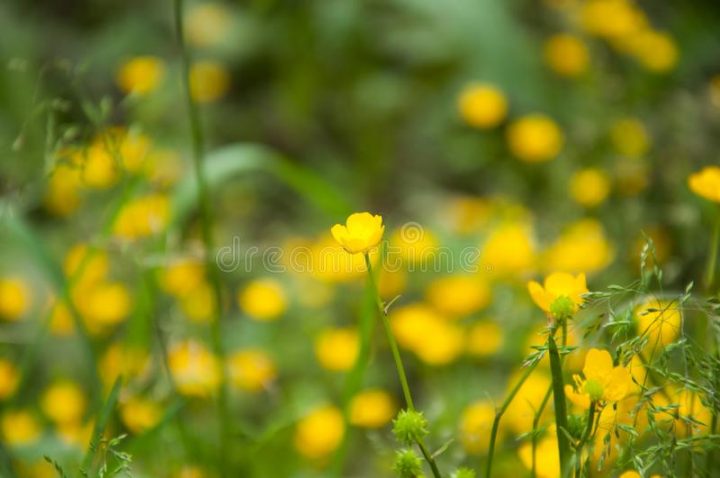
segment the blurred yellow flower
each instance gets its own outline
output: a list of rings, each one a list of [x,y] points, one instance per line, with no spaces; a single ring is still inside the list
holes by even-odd
[[[173,345],[168,352],[168,366],[170,370],[178,392],[184,395],[199,397],[208,397],[217,389],[221,381],[221,365],[216,357],[201,343],[194,340],[187,340]]]
[[[365,428],[379,428],[387,424],[394,416],[397,408],[393,398],[386,391],[379,389],[367,389],[354,396],[350,404],[349,421],[352,425]]]
[[[575,172],[571,178],[569,188],[571,196],[576,203],[586,207],[594,207],[604,202],[610,191],[610,178],[603,170],[595,168],[587,168]]]
[[[170,263],[161,270],[159,276],[159,281],[161,286],[164,291],[178,298],[185,295],[204,282],[205,272],[205,267],[202,261],[189,258],[183,258]]]
[[[350,254],[330,236],[323,236],[309,247],[307,261],[299,253],[294,265],[299,270],[308,272],[320,281],[333,283],[340,282],[349,282],[366,277],[367,268],[363,254]],[[378,254],[377,249],[373,249],[370,253],[371,261],[375,262]]]
[[[623,366],[613,366],[612,358],[606,350],[591,348],[586,355],[583,371],[584,379],[574,374],[575,388],[570,385],[564,385],[567,398],[578,406],[587,409],[591,402],[598,402],[609,403],[621,401],[632,391],[633,387],[632,377],[629,369]]]
[[[58,163],[52,170],[49,176],[44,199],[44,207],[51,213],[58,216],[67,216],[74,212],[80,205],[81,202],[82,174],[80,166],[75,164]]]
[[[586,46],[582,40],[575,35],[567,34],[556,34],[551,37],[545,42],[544,49],[544,57],[546,62],[554,72],[560,75],[570,77],[576,77],[582,75],[587,71],[589,64],[589,54]]]
[[[621,38],[645,27],[647,20],[643,12],[637,8],[629,0],[588,0],[581,5],[580,19],[582,26],[588,33],[608,39]]]
[[[464,87],[458,98],[458,109],[461,116],[466,123],[471,126],[482,129],[493,128],[502,122],[506,117],[508,108],[507,101],[502,91],[493,85],[482,83],[472,83]]]
[[[91,422],[84,423],[78,422],[59,423],[56,429],[59,438],[66,444],[77,448],[81,450],[87,449],[91,439],[93,428],[93,423]]]
[[[182,177],[184,166],[182,158],[178,152],[172,149],[160,148],[153,148],[148,154],[143,164],[144,166],[142,171],[152,184],[158,188],[165,189],[173,185]]]
[[[555,433],[548,433],[548,435],[538,441],[535,457],[536,475],[540,478],[558,478],[561,474],[557,440]],[[532,452],[532,445],[528,440],[520,446],[518,451],[519,457],[526,468],[531,469],[533,461]]]
[[[116,82],[122,91],[128,94],[134,93],[140,95],[144,95],[156,90],[159,86],[165,74],[165,67],[164,63],[160,58],[152,56],[138,56],[123,63],[118,70],[116,78]]]
[[[635,307],[634,312],[634,317],[637,323],[639,337],[647,337],[648,341],[644,351],[652,355],[658,348],[660,349],[673,342],[679,337],[682,321],[681,313],[676,302],[651,298]]]
[[[166,195],[153,193],[135,199],[127,203],[120,212],[115,222],[113,230],[114,234],[118,237],[125,240],[133,240],[153,235],[162,232],[168,224],[170,217],[170,203],[169,199]]]
[[[649,149],[651,144],[651,140],[646,128],[639,119],[630,117],[617,120],[612,124],[610,132],[611,140],[616,151],[622,155],[631,158],[639,158],[646,154]]]
[[[327,405],[316,408],[298,422],[295,433],[294,442],[296,448],[301,454],[307,458],[316,460],[324,458],[334,452],[340,444],[345,433],[343,419],[341,412],[334,406]]]
[[[212,319],[217,307],[215,293],[211,285],[207,281],[203,281],[186,293],[180,299],[180,306],[184,314],[192,321],[198,323],[209,323]]]
[[[1,435],[5,443],[11,446],[23,446],[28,445],[39,439],[42,431],[40,425],[34,415],[30,412],[26,410],[17,410],[4,412],[0,421],[0,427]]]
[[[624,49],[638,60],[647,70],[657,73],[663,73],[672,70],[676,65],[678,61],[679,53],[674,39],[668,33],[655,31],[651,29],[643,29],[622,40]]]
[[[270,321],[279,318],[287,309],[287,300],[285,292],[281,284],[276,280],[267,278],[252,281],[241,290],[238,296],[238,302],[241,310],[251,318],[260,321]]]
[[[335,240],[350,254],[366,253],[372,249],[376,248],[382,239],[384,227],[381,215],[373,215],[367,212],[351,214],[347,219],[345,225],[337,224],[331,228],[331,232]]]
[[[397,259],[401,259],[411,265],[424,264],[433,258],[437,253],[439,242],[435,235],[430,229],[422,227],[415,223],[409,223],[404,226],[395,230],[392,235],[387,250],[388,264],[397,265]]]
[[[452,317],[463,317],[479,311],[490,303],[491,297],[491,290],[487,282],[477,276],[463,275],[456,274],[439,278],[432,281],[426,291],[427,302],[442,313]]]
[[[89,331],[96,333],[101,333],[125,320],[131,311],[132,301],[126,286],[117,282],[104,282],[90,285],[78,284],[73,291],[74,301],[80,314],[84,319]]]
[[[92,285],[101,281],[107,277],[109,269],[109,258],[105,251],[95,248],[88,247],[88,245],[83,243],[78,243],[71,248],[66,254],[63,264],[63,268],[66,276],[75,284]]]
[[[162,416],[162,407],[155,401],[140,397],[131,397],[120,402],[120,416],[124,425],[132,432],[136,434],[142,433],[158,424]]]
[[[496,323],[492,321],[481,321],[472,325],[467,332],[467,343],[466,347],[469,354],[478,357],[488,357],[494,355],[502,347],[504,340],[504,336],[502,328]]]
[[[19,374],[17,369],[13,363],[5,359],[0,359],[0,401],[4,400],[12,396],[17,388],[19,381]]]
[[[676,432],[680,437],[689,435],[692,427],[692,434],[708,433],[712,418],[712,410],[704,405],[699,394],[686,389],[682,389],[677,392],[673,401],[679,405],[677,412],[681,418],[682,416],[687,420],[683,420],[678,417],[675,421],[675,426]],[[689,424],[687,418],[691,418],[698,423]]]
[[[152,143],[149,137],[142,133],[134,129],[128,130],[121,128],[115,128],[107,133],[113,136],[110,147],[116,150],[115,154],[119,155],[123,166],[125,170],[134,173],[140,173],[144,168],[152,147]]]
[[[188,10],[185,17],[185,28],[188,41],[191,44],[200,47],[214,46],[220,44],[227,36],[232,23],[231,18],[231,13],[226,6],[220,3],[212,2],[204,2],[191,6]]]
[[[264,350],[257,348],[247,348],[249,349],[239,350],[231,354],[227,359],[227,366],[229,379],[230,383],[240,390],[253,392],[257,392],[268,388],[269,384],[276,378],[277,372],[275,364],[271,357]]]
[[[189,78],[191,95],[194,100],[201,103],[208,103],[216,101],[223,97],[229,89],[230,85],[230,75],[224,65],[215,61],[206,60],[194,63],[190,68]]]
[[[352,328],[328,328],[321,331],[315,340],[315,354],[321,366],[328,370],[335,371],[345,371],[350,369],[354,364],[357,358],[359,351],[359,339],[357,331]]]
[[[633,470],[628,470],[630,471],[626,471],[621,474],[620,474],[618,478],[642,478],[640,474],[640,473],[637,472]]]
[[[479,262],[480,267],[500,276],[516,276],[530,273],[535,265],[536,257],[532,226],[528,223],[520,222],[508,222],[498,226],[490,232],[483,246]]]
[[[11,277],[0,278],[0,318],[12,321],[18,320],[24,316],[30,307],[30,291],[26,283],[22,279]]]
[[[51,420],[57,424],[64,424],[80,422],[86,410],[87,402],[86,394],[76,383],[68,381],[60,381],[53,384],[46,389],[42,396],[40,404],[43,413]]]
[[[692,192],[699,196],[711,201],[720,203],[720,167],[716,166],[708,166],[697,172],[690,175],[688,179],[688,184]]]
[[[450,210],[449,214],[454,232],[461,235],[467,235],[477,232],[487,225],[491,218],[495,209],[492,201],[482,197],[462,196],[452,199],[449,205]]]
[[[492,402],[485,400],[480,400],[469,405],[463,410],[460,422],[460,440],[465,451],[470,454],[483,454],[487,452],[489,444],[491,431],[496,411],[495,407]],[[498,436],[498,440],[502,441],[504,433],[499,431]]]
[[[134,347],[119,343],[112,343],[105,351],[100,360],[99,367],[99,371],[100,377],[106,387],[111,386],[119,375],[123,375],[124,380],[128,381],[148,375],[150,367],[150,358],[147,352],[139,348]]]
[[[528,284],[528,290],[534,302],[545,312],[551,313],[554,307],[558,305],[558,300],[569,300],[572,313],[576,313],[579,307],[584,301],[582,295],[589,292],[587,288],[585,274],[581,273],[576,276],[566,273],[553,273],[546,277],[543,285],[531,280]]]
[[[564,143],[564,136],[557,124],[550,118],[541,114],[531,114],[514,121],[509,127],[507,133],[507,139],[510,150],[518,159],[530,163],[549,161],[555,158],[560,152]]]
[[[80,165],[83,185],[95,189],[105,189],[109,188],[115,184],[119,178],[120,164],[116,159],[112,153],[108,151],[104,142],[100,140],[96,140],[84,150],[79,152],[74,156],[76,164]]]
[[[177,475],[172,478],[207,478],[207,474],[204,470],[199,467],[195,466],[190,466],[186,465],[181,468]]]
[[[412,351],[424,362],[430,365],[445,365],[455,360],[462,352],[465,344],[463,333],[459,326],[440,315],[428,306],[421,304],[412,304],[393,310],[390,318],[393,330],[397,340],[400,345]]]
[[[543,270],[548,271],[559,271],[571,273],[592,273],[602,270],[610,264],[614,257],[614,249],[607,239],[601,223],[593,219],[584,219],[567,226],[560,236],[543,252]]]
[[[516,434],[526,433],[532,430],[535,414],[543,400],[551,383],[550,377],[540,369],[536,369],[521,386],[515,398],[507,408],[502,425],[506,426]],[[523,370],[519,370],[512,374],[507,385],[507,391],[511,390],[519,381]],[[543,420],[552,414],[550,407],[546,407],[541,419]]]

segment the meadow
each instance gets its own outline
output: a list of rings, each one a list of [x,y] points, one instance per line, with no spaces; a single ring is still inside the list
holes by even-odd
[[[391,0],[298,2],[273,0],[71,0],[5,0],[0,9],[0,478],[265,478],[720,477],[720,272],[720,5],[713,1],[581,0]]]

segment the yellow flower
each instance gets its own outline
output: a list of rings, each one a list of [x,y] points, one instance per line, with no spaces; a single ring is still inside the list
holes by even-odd
[[[264,321],[270,321],[278,318],[287,310],[287,301],[285,293],[280,283],[272,279],[259,279],[251,282],[239,293],[238,302],[241,310],[251,318],[255,320]]]
[[[80,166],[82,179],[85,186],[95,189],[106,189],[111,187],[117,182],[119,175],[119,164],[113,154],[107,150],[106,146],[103,141],[96,140],[85,150],[77,153],[74,157],[74,162]]]
[[[475,323],[471,326],[467,333],[467,352],[472,355],[478,357],[488,357],[496,353],[502,347],[504,340],[502,329],[494,322],[490,321],[483,321]]]
[[[76,422],[70,422],[66,423],[58,424],[56,431],[60,439],[66,444],[77,448],[81,450],[85,450],[90,442],[93,429],[93,423],[91,422],[84,423]]]
[[[82,174],[79,165],[61,163],[57,163],[50,174],[44,200],[44,205],[47,210],[53,214],[59,216],[68,216],[80,206],[81,200]],[[67,153],[71,156],[74,153]]]
[[[305,258],[300,252],[292,259],[294,263],[292,269],[310,273],[314,278],[327,283],[338,283],[349,282],[365,278],[367,271],[364,256],[360,254],[350,254],[329,235],[324,235],[305,249],[300,248],[299,251],[308,251]],[[379,250],[373,249],[370,253],[371,261],[376,262]]]
[[[560,152],[564,143],[563,133],[555,122],[547,116],[540,114],[531,114],[523,117],[513,122],[509,127],[507,133],[508,146],[513,154],[520,160],[531,163],[548,161],[554,159]]]
[[[411,350],[424,362],[430,365],[444,365],[453,361],[461,354],[465,344],[463,332],[458,325],[439,315],[433,309],[421,304],[414,304],[395,309],[391,316],[391,320],[393,331],[400,345]]]
[[[227,37],[231,24],[231,13],[222,3],[208,2],[204,2],[193,6],[189,9],[185,18],[185,27],[187,34],[188,42],[193,45],[201,47],[214,46],[220,44]]]
[[[181,468],[177,475],[173,475],[173,478],[207,478],[208,474],[199,467],[195,466],[188,466],[186,465]]]
[[[651,356],[657,348],[662,348],[676,340],[679,336],[682,320],[681,314],[677,304],[672,301],[667,301],[655,299],[649,299],[635,308],[634,315],[638,325],[638,335],[648,339],[644,352],[648,352]]]
[[[568,34],[557,34],[549,38],[546,42],[544,48],[544,54],[545,60],[552,70],[560,75],[570,77],[576,77],[581,75],[587,71],[589,63],[589,54],[587,48],[583,42],[576,36]]]
[[[610,264],[614,256],[614,250],[607,238],[600,222],[593,219],[584,219],[567,226],[560,236],[548,248],[543,255],[543,271],[558,271],[572,273],[586,272],[591,273],[602,270]]]
[[[537,445],[535,457],[536,467],[536,473],[539,478],[556,478],[561,476],[560,463],[558,452],[557,438],[554,433],[550,433],[540,440]],[[527,441],[519,448],[518,453],[522,462],[528,469],[532,469],[532,444]]]
[[[205,270],[204,264],[200,261],[189,258],[185,258],[173,262],[167,265],[160,273],[160,284],[164,291],[176,297],[181,297],[190,292],[204,282]]]
[[[645,26],[647,21],[643,13],[631,3],[626,0],[589,0],[583,3],[581,13],[581,24],[587,32],[607,39],[621,38],[634,32]]]
[[[637,471],[631,470],[622,473],[618,478],[642,478],[640,474]]]
[[[434,234],[428,229],[420,226],[414,223],[408,223],[406,226],[396,229],[391,236],[390,243],[387,248],[387,262],[394,266],[398,263],[397,259],[401,259],[410,265],[423,264],[430,260],[436,255],[438,247],[438,240]]]
[[[623,118],[614,122],[610,131],[610,135],[613,146],[618,153],[629,158],[639,158],[646,154],[650,147],[650,137],[643,123],[638,118]]]
[[[490,401],[482,400],[471,404],[465,408],[462,414],[460,424],[460,440],[465,451],[470,454],[481,454],[486,453],[488,449],[491,430],[496,411],[495,407]],[[498,435],[498,440],[502,441],[504,433],[500,432]]]
[[[621,366],[614,367],[610,354],[605,350],[591,348],[587,353],[583,370],[584,380],[578,374],[573,377],[577,387],[573,390],[571,385],[565,385],[566,396],[575,404],[584,408],[588,408],[592,401],[599,402],[617,402],[623,400],[633,389],[632,376],[628,368]]]
[[[208,103],[213,102],[223,97],[227,92],[230,86],[230,75],[226,68],[221,63],[213,61],[201,61],[191,65],[189,76],[191,95],[194,100],[201,103]]]
[[[13,395],[17,387],[19,380],[19,376],[18,371],[14,364],[9,361],[4,359],[0,359],[0,401],[8,398]]]
[[[352,400],[350,404],[350,412],[349,419],[350,423],[356,426],[366,428],[380,428],[389,422],[395,414],[396,410],[396,406],[391,396],[383,390],[377,389],[368,389],[357,394]]]
[[[120,212],[115,222],[113,231],[116,236],[125,240],[132,240],[149,236],[156,234],[164,230],[168,223],[170,218],[170,203],[169,199],[166,195],[153,193],[135,199],[126,204]]]
[[[594,168],[586,168],[573,174],[570,181],[570,194],[574,201],[583,206],[588,207],[594,207],[604,202],[610,191],[610,180],[607,174],[603,170]]]
[[[109,269],[109,260],[106,252],[93,248],[89,248],[86,244],[78,243],[69,250],[65,257],[63,265],[65,275],[76,284],[92,285],[106,279]]]
[[[516,396],[507,409],[504,420],[509,428],[516,434],[525,433],[531,431],[535,414],[543,400],[547,391],[551,384],[551,380],[549,376],[541,370],[535,370],[521,386]],[[518,382],[523,371],[520,370],[512,374],[507,385],[507,391],[511,390]],[[551,414],[551,410],[547,407],[542,418],[543,420]]]
[[[90,332],[101,333],[125,320],[129,314],[132,306],[132,301],[129,293],[125,285],[115,282],[102,282],[97,284],[88,285],[84,283],[78,284],[73,291],[73,296],[79,312],[84,319]]]
[[[528,290],[534,302],[545,312],[551,313],[554,305],[558,307],[558,300],[569,300],[570,309],[573,314],[577,311],[579,307],[584,301],[582,295],[588,292],[586,281],[585,274],[581,273],[576,276],[566,273],[553,273],[546,277],[542,286],[537,281],[530,281],[528,284]]]
[[[427,289],[426,296],[429,303],[443,314],[454,317],[463,317],[479,311],[490,303],[491,297],[491,290],[488,284],[477,276],[459,275],[451,275],[434,280]]]
[[[479,263],[480,267],[500,276],[516,276],[530,273],[536,261],[535,247],[532,228],[529,223],[521,222],[509,222],[500,225],[490,232],[483,246]]]
[[[0,317],[7,320],[15,321],[20,319],[28,311],[30,304],[30,292],[28,287],[25,282],[17,278],[0,278]]]
[[[43,394],[40,404],[44,414],[54,422],[60,424],[76,423],[80,421],[86,409],[87,403],[86,395],[79,386],[75,383],[67,381],[61,381],[50,386]]]
[[[128,94],[133,93],[140,95],[145,95],[157,89],[163,79],[165,72],[165,66],[162,60],[153,56],[140,56],[131,59],[122,64],[117,73],[116,80],[118,85],[122,91]]]
[[[184,314],[192,321],[198,323],[210,323],[217,306],[216,302],[215,293],[211,285],[204,280],[180,298],[180,306]]]
[[[143,169],[148,158],[152,147],[152,143],[149,137],[136,130],[128,130],[124,128],[113,128],[104,134],[110,137],[107,141],[110,143],[110,148],[120,157],[123,167],[128,171],[132,173],[140,173]]]
[[[483,129],[493,128],[502,122],[506,117],[508,108],[507,101],[502,91],[492,85],[481,83],[473,83],[466,86],[462,91],[458,99],[458,109],[461,116],[468,125],[478,128]]]
[[[340,444],[345,432],[344,427],[342,413],[335,407],[327,405],[315,409],[302,419],[297,425],[295,433],[294,442],[296,449],[304,456],[310,459],[318,460],[326,457],[336,450]]]
[[[691,190],[699,196],[711,201],[720,203],[720,167],[716,166],[709,166],[696,173],[690,175],[688,179],[688,184]]]
[[[373,215],[367,212],[351,214],[347,219],[345,225],[337,224],[331,228],[331,232],[335,240],[350,254],[366,253],[378,246],[382,238],[384,231],[384,227],[381,215]]]
[[[123,375],[124,379],[128,381],[140,377],[146,377],[150,371],[150,360],[147,352],[138,348],[132,347],[123,344],[115,343],[108,347],[100,361],[99,368],[100,376],[105,386],[110,387],[119,375]]]
[[[663,73],[671,70],[677,65],[679,53],[675,42],[669,34],[648,29],[643,29],[622,40],[624,44],[622,49],[627,49],[629,53],[635,57],[647,70],[657,73]]]
[[[678,414],[686,419],[690,418],[701,424],[691,424],[686,420],[676,419],[675,425],[678,436],[687,436],[692,429],[693,434],[708,433],[712,418],[712,411],[702,403],[700,395],[696,392],[685,389],[681,389],[673,401],[678,404]]]
[[[193,340],[188,340],[177,343],[171,347],[168,353],[168,365],[179,393],[190,396],[206,397],[215,391],[220,384],[221,378],[221,372],[220,365],[216,357],[202,344]]]
[[[6,443],[11,446],[22,446],[30,444],[38,439],[41,434],[41,427],[34,415],[28,411],[22,410],[16,411],[8,411],[3,414],[0,423],[0,427],[1,435]]]
[[[138,434],[152,428],[159,422],[162,417],[162,409],[158,403],[152,400],[139,397],[132,397],[122,401],[120,405],[120,415],[123,422],[128,429],[132,432]]]
[[[345,371],[350,369],[354,364],[357,358],[359,351],[359,338],[356,330],[351,328],[337,328],[333,329],[325,329],[318,335],[315,341],[315,354],[319,362],[325,369],[333,371]]]
[[[271,357],[263,350],[256,348],[250,348],[234,352],[228,358],[228,373],[230,382],[238,389],[253,392],[257,392],[267,388],[277,375],[276,367]]]

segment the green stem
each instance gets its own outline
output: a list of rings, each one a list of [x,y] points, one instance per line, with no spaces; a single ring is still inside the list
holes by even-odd
[[[710,254],[708,259],[705,280],[705,286],[707,291],[711,290],[713,286],[716,267],[718,254],[718,249],[720,245],[720,209],[717,210],[712,236],[710,250]]]
[[[515,385],[502,404],[496,411],[491,432],[488,454],[488,458],[486,466],[486,478],[490,478],[491,476],[494,453],[498,430],[500,421],[502,417],[522,386],[536,367],[539,362],[538,360],[527,368],[516,385]]]
[[[207,182],[203,165],[204,139],[198,108],[192,97],[190,85],[190,55],[185,42],[183,20],[183,0],[173,0],[176,35],[181,57],[182,78],[183,82],[185,99],[189,117],[192,137],[193,167],[197,185],[202,235],[206,256],[206,265],[215,298],[215,316],[212,322],[212,342],[215,353],[223,364],[225,355],[222,341],[221,318],[221,309],[223,302],[221,282],[219,272],[213,256],[214,244],[212,229],[212,219]],[[219,455],[219,468],[222,477],[227,474],[227,448],[230,432],[230,419],[228,411],[227,379],[224,365],[221,369],[221,380],[218,399],[218,416],[220,432]]]
[[[567,471],[570,455],[569,441],[566,434],[568,429],[567,418],[567,410],[564,389],[564,383],[562,373],[562,367],[558,350],[554,337],[554,330],[552,330],[548,337],[548,350],[550,358],[553,392],[556,422],[556,428],[561,474],[562,478],[568,476]]]
[[[578,446],[578,452],[582,452],[582,447],[586,444],[590,437],[592,433],[594,422],[596,407],[596,402],[592,401],[590,405],[588,412],[586,428],[582,436]]]

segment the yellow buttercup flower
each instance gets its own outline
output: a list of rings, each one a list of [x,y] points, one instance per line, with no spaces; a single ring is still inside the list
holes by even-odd
[[[342,414],[336,407],[328,405],[315,409],[302,419],[298,424],[295,432],[294,443],[297,450],[305,457],[316,460],[324,458],[328,456],[337,449],[341,442],[345,432]]]
[[[526,433],[532,430],[535,414],[543,400],[547,391],[551,384],[551,380],[549,376],[541,370],[535,370],[526,380],[520,388],[515,398],[507,408],[504,420],[508,428],[516,434]],[[510,378],[507,385],[507,390],[510,391],[518,382],[523,371],[518,369]],[[551,410],[547,406],[541,419],[544,420],[551,415]]]
[[[581,75],[587,71],[589,63],[589,54],[587,48],[583,42],[576,36],[568,34],[558,34],[549,38],[544,45],[544,57],[546,62],[554,72],[560,75],[570,77],[576,77]]]
[[[230,88],[230,75],[224,65],[218,62],[206,60],[195,63],[190,67],[189,78],[191,95],[194,100],[201,103],[208,103],[216,101],[224,96]]]
[[[126,204],[120,212],[115,222],[113,231],[116,236],[125,240],[132,240],[154,235],[164,230],[168,223],[170,218],[170,200],[166,195],[162,194],[153,193],[135,199]]]
[[[19,320],[28,310],[30,306],[30,292],[28,287],[24,281],[19,278],[0,278],[0,318],[12,321]]]
[[[1,435],[7,445],[14,446],[21,446],[28,445],[37,440],[40,436],[42,431],[40,425],[34,415],[25,410],[20,410],[16,411],[8,411],[3,414],[0,420],[0,429]]]
[[[405,226],[397,229],[393,232],[387,248],[388,264],[396,264],[397,256],[408,264],[413,265],[420,264],[424,264],[436,256],[439,242],[434,233],[430,230],[413,223],[410,223]]]
[[[160,273],[159,281],[162,288],[168,293],[176,297],[182,297],[204,282],[205,271],[205,267],[202,261],[189,258],[185,258],[173,262],[167,265]]]
[[[356,426],[366,428],[379,428],[387,424],[394,416],[397,408],[393,399],[386,391],[378,389],[368,389],[357,394],[352,400],[350,404],[350,412],[349,419],[350,423]]]
[[[457,324],[440,315],[430,307],[420,304],[414,304],[395,309],[391,316],[391,322],[394,333],[399,344],[415,353],[426,364],[438,366],[448,364],[455,360],[462,352],[465,344],[463,331]]]
[[[348,254],[345,248],[334,239],[328,235],[320,238],[309,246],[307,260],[303,260],[299,253],[293,270],[307,271],[314,277],[321,281],[331,283],[338,283],[349,282],[365,278],[367,271],[364,256],[360,254]],[[378,249],[372,249],[369,254],[372,262],[377,258]]]
[[[576,276],[566,273],[553,273],[546,277],[543,285],[531,280],[528,284],[528,290],[534,302],[544,311],[548,313],[553,313],[554,309],[560,306],[568,306],[572,314],[576,313],[580,305],[584,302],[582,295],[589,292],[587,288],[585,274],[581,273]],[[560,304],[560,301],[568,300],[567,304]]]
[[[268,278],[255,280],[251,282],[242,289],[238,297],[238,302],[241,310],[251,318],[260,321],[270,321],[279,318],[287,309],[287,300],[286,295],[282,286],[278,281]]]
[[[331,232],[334,238],[348,253],[353,254],[366,253],[378,246],[382,238],[384,231],[384,227],[381,215],[373,215],[367,212],[351,214],[347,219],[345,225],[337,224],[331,228]]]
[[[493,128],[502,122],[506,117],[508,108],[507,101],[502,91],[492,85],[481,83],[472,83],[464,88],[458,99],[458,109],[461,116],[466,123],[471,126],[482,129]]]
[[[47,210],[53,214],[59,216],[67,216],[74,212],[80,205],[81,201],[81,190],[83,185],[81,168],[75,164],[57,163],[50,174],[44,199],[44,205]],[[71,156],[75,153],[67,153]]]
[[[145,95],[157,89],[161,82],[165,74],[165,66],[163,61],[159,58],[152,56],[140,56],[131,59],[122,64],[117,73],[116,80],[118,85],[122,91],[129,94],[134,93],[140,95]]]
[[[629,158],[639,158],[646,154],[650,147],[651,143],[651,139],[645,126],[639,119],[629,117],[622,118],[614,122],[610,131],[610,138],[615,149],[620,154]]]
[[[68,381],[61,381],[52,385],[44,392],[40,404],[43,412],[49,419],[58,424],[78,423],[81,420],[86,409],[87,403],[86,395],[80,387],[75,383]]]
[[[138,434],[152,428],[159,422],[162,417],[162,408],[157,402],[145,398],[137,397],[132,397],[122,401],[120,405],[120,416],[125,426],[132,432]]]
[[[19,380],[19,374],[17,368],[9,361],[4,359],[0,359],[0,401],[8,398],[13,395],[17,387]]]
[[[125,320],[131,311],[132,300],[125,284],[114,282],[102,282],[97,284],[87,285],[80,283],[73,291],[73,296],[79,312],[84,319],[89,330],[94,333],[101,333]]]
[[[648,339],[645,349],[652,355],[656,349],[660,349],[673,342],[679,337],[682,321],[681,313],[676,302],[654,299],[650,299],[634,308],[634,316],[638,326],[638,335]]]
[[[536,257],[536,250],[533,237],[533,229],[529,223],[517,221],[505,223],[498,226],[491,231],[482,247],[479,263],[480,267],[500,276],[517,276],[529,273],[535,265]]]
[[[427,289],[426,296],[429,303],[443,314],[454,317],[463,317],[479,311],[490,303],[491,297],[491,290],[487,282],[476,276],[462,275],[451,275],[434,280]]]
[[[583,219],[567,226],[561,234],[547,249],[543,254],[543,270],[573,273],[585,272],[589,274],[602,270],[610,264],[614,257],[614,248],[607,238],[601,223],[593,219]]]
[[[77,152],[74,156],[74,161],[80,168],[83,185],[89,188],[96,189],[108,189],[116,183],[119,177],[120,169],[120,165],[114,156],[107,148],[103,140],[95,140],[83,151]]]
[[[478,357],[488,357],[494,355],[502,346],[504,341],[503,330],[498,324],[492,321],[483,321],[473,324],[467,332],[467,343],[466,347],[468,354]]]
[[[538,442],[535,455],[536,473],[537,477],[542,478],[556,478],[561,476],[560,461],[558,451],[557,439],[554,433],[549,433]],[[533,461],[531,443],[526,441],[519,449],[518,453],[523,464],[526,468],[531,469]]]
[[[688,185],[693,192],[699,196],[711,201],[720,203],[720,167],[716,166],[709,166],[704,168],[700,171],[690,175],[688,179]]]
[[[124,344],[114,343],[107,348],[100,361],[99,368],[100,376],[105,386],[107,387],[111,386],[119,375],[123,375],[124,379],[129,381],[133,379],[146,377],[150,371],[150,358],[147,352],[141,349],[135,347],[131,347]]]
[[[85,450],[90,442],[93,429],[93,423],[91,422],[84,423],[78,422],[70,422],[66,423],[58,424],[56,431],[60,439],[66,444],[77,448],[81,450]]]
[[[354,364],[357,358],[359,351],[359,339],[357,331],[351,328],[336,328],[332,329],[325,329],[318,335],[315,341],[315,354],[319,362],[325,369],[333,371],[345,371],[350,369]]]
[[[238,389],[253,392],[257,392],[267,388],[277,375],[276,367],[271,357],[264,350],[257,348],[250,348],[237,351],[230,355],[227,360],[229,381]]]
[[[179,393],[184,395],[200,397],[207,397],[215,391],[221,382],[221,366],[216,357],[202,344],[193,340],[188,340],[177,343],[171,347],[168,353],[168,365]]]
[[[63,267],[66,276],[76,284],[90,285],[95,284],[103,280],[107,277],[109,270],[109,259],[107,253],[102,250],[90,248],[85,244],[79,242],[69,250],[64,258]]]
[[[679,54],[675,41],[669,34],[648,29],[643,29],[622,40],[624,44],[624,48],[639,61],[641,65],[651,72],[662,73],[672,70],[677,65]]]
[[[604,202],[610,191],[610,179],[607,174],[603,170],[595,168],[585,168],[574,173],[570,180],[569,190],[571,196],[576,203],[586,207],[594,207]]]
[[[495,416],[496,408],[492,402],[486,400],[482,400],[471,404],[464,409],[461,417],[459,434],[461,443],[466,452],[470,454],[479,454],[486,453],[488,449],[490,434]],[[501,429],[498,435],[498,439],[502,440],[504,434]]]
[[[507,130],[507,139],[510,150],[518,159],[531,163],[548,161],[554,159],[560,152],[564,143],[564,137],[562,131],[552,119],[542,114],[532,114],[523,117],[513,122]]]
[[[623,37],[637,31],[645,26],[647,21],[643,12],[626,0],[588,0],[582,4],[580,15],[581,24],[588,33],[611,40]]]
[[[592,348],[588,351],[583,369],[584,380],[578,375],[573,376],[576,386],[573,391],[571,384],[565,386],[566,394],[569,400],[581,407],[585,408],[589,407],[591,402],[598,402],[609,403],[621,401],[631,392],[633,387],[632,376],[628,368],[621,366],[613,366],[612,358],[606,350]]]

